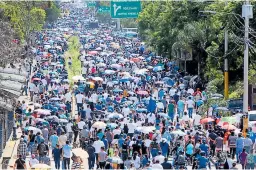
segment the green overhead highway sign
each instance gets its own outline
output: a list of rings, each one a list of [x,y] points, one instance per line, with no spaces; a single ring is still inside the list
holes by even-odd
[[[96,6],[96,2],[95,2],[91,1],[93,2],[88,2],[87,5],[89,7],[95,7]]]
[[[110,7],[106,6],[100,6],[98,10],[98,13],[106,13],[110,12]]]
[[[111,5],[110,9],[111,13],[111,17],[114,18],[137,18],[141,9],[141,2],[139,0],[135,1],[137,0],[118,0],[114,1],[111,1],[110,5]]]

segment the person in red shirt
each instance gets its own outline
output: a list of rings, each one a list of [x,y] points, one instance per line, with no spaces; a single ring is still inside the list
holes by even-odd
[[[91,70],[92,74],[95,74],[96,72],[96,68],[93,66]]]

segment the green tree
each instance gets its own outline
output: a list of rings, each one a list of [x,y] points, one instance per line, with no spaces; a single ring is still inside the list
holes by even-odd
[[[4,14],[9,20],[14,29],[18,34],[20,38],[26,40],[29,36],[29,34],[33,31],[40,31],[42,28],[45,22],[46,15],[45,10],[34,6],[34,3],[31,3],[27,1],[22,1],[24,2],[10,2],[2,3],[0,4],[0,8],[4,10]]]
[[[57,20],[60,16],[61,11],[60,8],[59,9],[55,3],[50,3],[52,4],[48,4],[51,6],[47,6],[49,7],[45,9],[46,15],[46,22],[52,23],[53,22]]]

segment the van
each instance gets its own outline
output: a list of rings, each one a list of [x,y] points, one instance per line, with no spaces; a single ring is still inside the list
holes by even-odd
[[[248,125],[249,127],[253,127],[256,123],[256,110],[252,110],[254,111],[249,111],[248,114]]]

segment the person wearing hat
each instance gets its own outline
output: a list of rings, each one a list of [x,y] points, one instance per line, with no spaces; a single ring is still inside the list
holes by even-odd
[[[31,160],[30,158],[29,163],[30,167],[32,167],[36,164],[39,164],[39,161],[36,159],[34,154],[32,154],[31,156]]]

